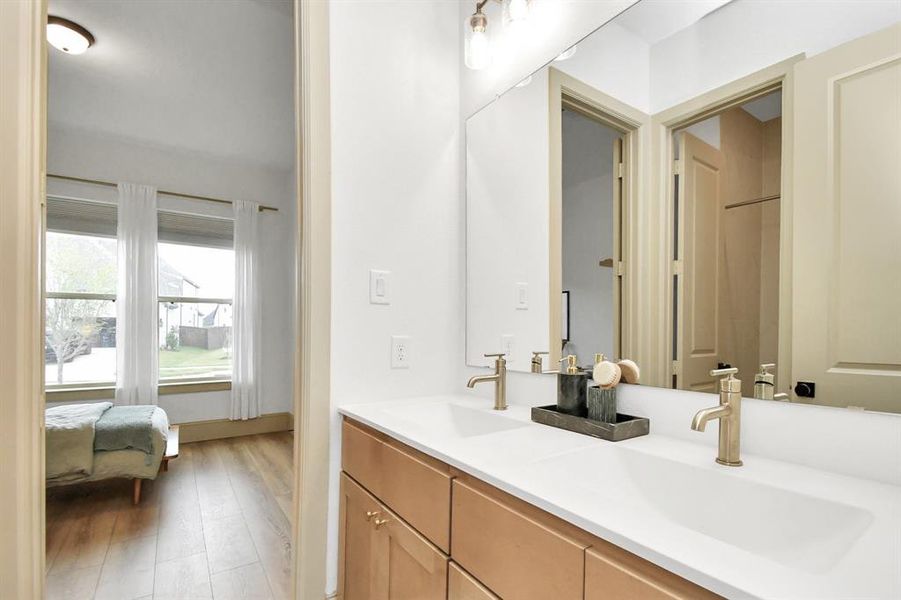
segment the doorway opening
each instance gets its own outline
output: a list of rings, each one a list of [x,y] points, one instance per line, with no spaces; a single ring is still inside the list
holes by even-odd
[[[619,328],[621,320],[621,278],[617,270],[622,254],[622,227],[621,220],[623,195],[622,174],[624,133],[564,104],[562,111],[562,311],[561,333],[563,355],[577,355],[578,364],[592,365],[594,353],[600,352],[610,357],[622,356]]]
[[[748,376],[742,377],[742,394],[751,397],[755,380],[749,374],[774,370],[780,363],[780,247],[782,199],[782,85],[755,92],[750,97],[718,107],[693,120],[672,128],[670,140],[674,162],[672,181],[672,339],[672,388],[714,392],[716,379],[709,374],[711,369],[735,367]]]

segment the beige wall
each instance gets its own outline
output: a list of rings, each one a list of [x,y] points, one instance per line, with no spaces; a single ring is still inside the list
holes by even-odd
[[[759,363],[776,362],[778,358],[779,279],[780,247],[780,199],[761,204],[761,254]],[[763,170],[762,195],[767,196],[781,193],[782,118],[775,118],[763,124]]]
[[[778,200],[765,203],[739,207],[723,211],[722,261],[723,275],[719,283],[720,307],[719,321],[721,360],[728,361],[743,374],[743,395],[752,396],[753,378],[761,362],[776,362],[778,337],[779,209]],[[720,145],[724,158],[724,192],[721,196],[723,206],[780,192],[781,119],[762,122],[741,108],[737,107],[720,114]]]

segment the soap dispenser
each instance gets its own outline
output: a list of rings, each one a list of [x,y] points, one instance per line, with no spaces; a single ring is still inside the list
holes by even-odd
[[[566,365],[558,372],[557,391],[557,409],[561,412],[577,416],[585,416],[587,410],[586,405],[586,399],[587,373],[577,366],[577,357],[572,354],[560,360],[566,361]]]
[[[754,390],[754,399],[774,400],[774,375],[768,371],[776,366],[772,363],[765,363],[760,365],[760,371],[755,375]]]

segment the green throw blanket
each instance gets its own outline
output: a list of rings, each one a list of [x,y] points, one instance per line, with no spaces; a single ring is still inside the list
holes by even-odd
[[[48,480],[91,474],[93,469],[93,443],[95,432],[95,425],[102,415],[113,406],[109,401],[96,403],[64,405],[47,408],[45,421],[46,429],[46,475]]]
[[[138,405],[134,406],[112,406],[96,421],[93,447],[95,451],[138,450],[147,454],[149,459],[153,452],[152,425],[152,416],[156,407],[150,405]]]

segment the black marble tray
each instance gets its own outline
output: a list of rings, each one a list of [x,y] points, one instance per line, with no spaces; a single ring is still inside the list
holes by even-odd
[[[617,423],[607,423],[565,413],[558,410],[556,405],[536,407],[531,408],[531,421],[614,442],[649,434],[649,418],[639,417],[617,413]]]

